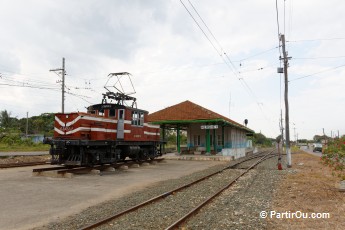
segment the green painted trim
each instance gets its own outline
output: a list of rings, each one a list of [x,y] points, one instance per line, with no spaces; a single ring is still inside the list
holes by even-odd
[[[180,128],[178,124],[177,127],[177,152],[180,153],[181,153],[180,140]]]
[[[211,149],[210,142],[210,130],[208,129],[206,129],[206,152],[209,153],[210,153]]]
[[[213,130],[213,135],[214,139],[213,137],[213,143],[212,144],[214,148],[215,153],[217,149],[217,144],[216,140],[217,140],[216,134],[216,130],[214,128]]]
[[[165,125],[162,125],[162,138],[164,142],[166,137],[166,132]],[[165,152],[165,145],[167,144],[163,144],[163,148],[162,152],[166,153]]]

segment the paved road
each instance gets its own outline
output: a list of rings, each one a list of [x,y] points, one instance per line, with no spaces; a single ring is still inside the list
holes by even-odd
[[[0,156],[27,156],[44,155],[48,155],[49,153],[49,151],[36,151],[32,152],[0,152]]]
[[[304,146],[300,146],[302,147],[300,149],[312,155],[316,156],[321,157],[322,153],[320,152],[313,152],[313,150],[308,148]]]

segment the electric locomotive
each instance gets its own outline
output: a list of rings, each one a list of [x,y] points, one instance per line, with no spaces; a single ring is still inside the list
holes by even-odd
[[[142,160],[151,159],[161,155],[161,148],[163,143],[160,139],[160,126],[148,123],[147,118],[148,112],[141,109],[137,109],[136,103],[136,99],[114,85],[117,92],[112,92],[106,85],[107,92],[103,94],[102,103],[89,106],[85,112],[59,113],[55,114],[54,129],[54,137],[46,143],[51,145],[50,152],[52,156],[52,164],[87,166],[99,164],[107,164],[125,160],[127,157],[138,161]],[[116,76],[118,83],[122,77],[128,76],[130,80],[130,74],[126,72],[109,74],[109,79]],[[125,101],[132,101],[132,105],[128,106]]]

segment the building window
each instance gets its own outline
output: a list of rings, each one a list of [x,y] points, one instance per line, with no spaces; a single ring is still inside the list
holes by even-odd
[[[194,146],[200,146],[200,135],[194,135]]]
[[[222,140],[221,135],[217,135],[217,144],[218,146],[222,146]]]

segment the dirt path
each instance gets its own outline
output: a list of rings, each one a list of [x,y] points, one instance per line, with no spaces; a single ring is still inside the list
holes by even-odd
[[[333,176],[331,171],[328,167],[321,164],[320,159],[321,158],[302,152],[292,155],[293,166],[291,171],[279,185],[275,193],[273,200],[272,210],[267,210],[268,229],[344,229],[345,223],[345,192],[340,192],[336,189],[336,185],[339,179]],[[323,218],[312,218],[313,213],[319,213],[318,216]],[[327,213],[323,217],[320,213]],[[307,215],[308,213],[308,218],[301,218]],[[273,211],[276,211],[275,216]]]

